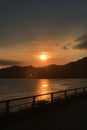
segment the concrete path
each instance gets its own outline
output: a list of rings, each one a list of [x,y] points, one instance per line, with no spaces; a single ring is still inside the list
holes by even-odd
[[[83,101],[79,101],[66,106],[63,106],[63,108],[55,109],[57,110],[50,111],[46,113],[42,113],[37,116],[32,117],[31,119],[29,118],[25,119],[21,121],[15,122],[17,123],[11,124],[10,125],[3,127],[5,128],[0,128],[0,130],[87,130],[87,100],[81,100]]]

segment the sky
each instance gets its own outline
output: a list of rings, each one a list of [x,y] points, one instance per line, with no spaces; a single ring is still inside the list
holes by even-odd
[[[82,58],[87,56],[87,0],[35,0],[0,0],[0,67],[4,67],[14,65],[20,65],[24,66],[28,65],[39,66],[43,66],[51,64],[59,64],[57,65],[67,64],[68,62],[75,61]],[[47,60],[44,61],[39,58],[38,57],[43,54],[48,56]]]

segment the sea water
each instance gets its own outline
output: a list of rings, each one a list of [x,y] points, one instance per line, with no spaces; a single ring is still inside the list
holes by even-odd
[[[87,79],[0,79],[0,101],[4,100],[17,98],[30,96],[35,95],[47,93],[52,92],[58,91],[65,90],[73,88],[83,87],[87,87]]]

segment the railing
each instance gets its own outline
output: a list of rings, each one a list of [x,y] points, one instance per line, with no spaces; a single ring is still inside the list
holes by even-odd
[[[21,110],[22,109],[30,109],[34,107],[36,107],[40,105],[43,105],[49,103],[55,102],[61,99],[67,100],[69,97],[73,96],[77,96],[81,94],[83,94],[83,95],[87,93],[87,87],[85,87],[81,88],[83,87],[79,88],[71,89],[60,91],[58,91],[50,93],[42,94],[28,97],[18,98],[9,100],[1,101],[0,102],[0,111],[1,115],[3,113],[7,113]],[[45,96],[49,97],[45,99],[44,95]],[[41,97],[44,97],[42,101],[42,98]]]

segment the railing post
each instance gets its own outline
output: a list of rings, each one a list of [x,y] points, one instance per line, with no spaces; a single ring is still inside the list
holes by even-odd
[[[85,92],[85,88],[83,88],[83,95]]]
[[[35,106],[35,96],[33,96],[33,102],[32,106]]]
[[[65,101],[67,98],[67,91],[64,91],[65,97]]]
[[[9,113],[10,111],[10,101],[7,101],[6,104],[6,113]]]
[[[77,89],[75,89],[75,96],[77,96]]]
[[[51,102],[53,102],[53,93],[51,93]]]

